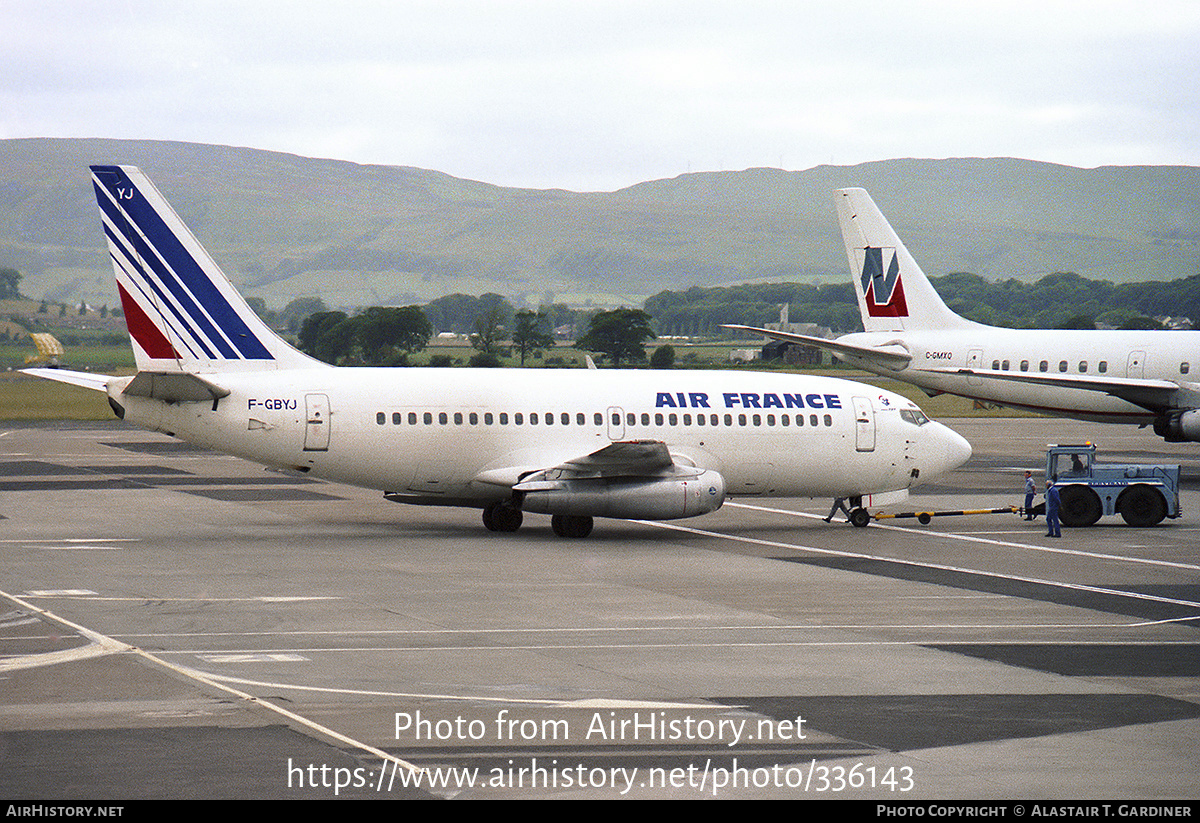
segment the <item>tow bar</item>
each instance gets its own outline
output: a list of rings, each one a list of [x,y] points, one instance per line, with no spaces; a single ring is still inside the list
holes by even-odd
[[[915,518],[923,525],[929,524],[933,517],[994,514],[1003,513],[1011,513],[1015,514],[1021,511],[1017,506],[1007,506],[990,509],[966,510],[929,512],[931,511],[897,513],[893,514],[881,513],[872,515],[873,520]]]

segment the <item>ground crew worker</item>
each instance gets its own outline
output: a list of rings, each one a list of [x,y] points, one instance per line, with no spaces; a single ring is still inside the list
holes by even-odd
[[[1057,538],[1061,537],[1061,532],[1059,520],[1060,495],[1053,479],[1046,479],[1046,518],[1048,530],[1047,537]]]

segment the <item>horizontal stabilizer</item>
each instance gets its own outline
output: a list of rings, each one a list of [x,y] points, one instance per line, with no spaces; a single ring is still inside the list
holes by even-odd
[[[106,391],[108,382],[114,378],[108,375],[72,371],[53,368],[30,368],[21,370],[23,373],[46,379],[78,386],[97,391]]]
[[[750,326],[731,324],[724,324],[724,328],[753,332],[784,342],[793,342],[826,350],[840,356],[866,359],[882,367],[898,371],[908,366],[911,361],[911,355],[899,342],[883,347],[866,347],[823,338]]]

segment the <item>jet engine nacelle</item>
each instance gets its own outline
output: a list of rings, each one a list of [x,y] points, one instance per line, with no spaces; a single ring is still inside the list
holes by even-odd
[[[621,478],[592,477],[553,479],[544,479],[545,473],[540,473],[520,483],[515,489],[524,493],[522,509],[529,512],[557,515],[594,516],[628,519],[662,520],[684,518],[705,514],[720,508],[725,498],[725,481],[719,473],[711,470],[703,470],[692,476],[683,477]]]
[[[1169,442],[1195,442],[1200,441],[1200,410],[1192,409],[1193,410],[1176,411],[1170,412],[1157,419],[1154,424],[1154,432]]]

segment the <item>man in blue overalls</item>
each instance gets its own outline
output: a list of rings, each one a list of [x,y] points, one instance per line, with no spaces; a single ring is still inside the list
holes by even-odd
[[[1056,485],[1054,479],[1046,479],[1046,518],[1048,530],[1047,537],[1060,538],[1061,534],[1059,519],[1060,495]]]

